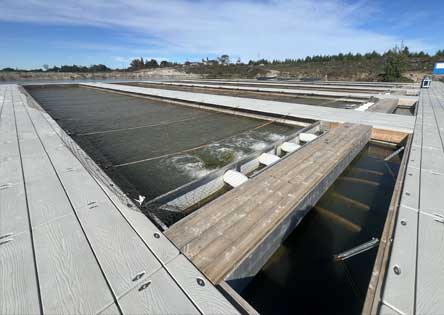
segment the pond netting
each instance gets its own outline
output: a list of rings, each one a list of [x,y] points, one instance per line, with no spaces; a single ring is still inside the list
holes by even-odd
[[[129,197],[134,200],[142,196],[146,197],[145,203],[252,153],[262,149],[296,131],[298,128],[261,120],[198,109],[166,102],[83,87],[71,86],[63,87],[51,86],[26,87],[32,96],[118,186]],[[162,222],[173,222],[180,218],[183,214],[158,209],[152,203],[145,211],[153,212]]]

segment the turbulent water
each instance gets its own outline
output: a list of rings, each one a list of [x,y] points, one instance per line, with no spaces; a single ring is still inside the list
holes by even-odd
[[[164,102],[81,87],[56,87],[27,87],[28,91],[42,106],[107,173],[123,190],[133,196],[144,195],[149,200],[154,198],[241,158],[274,142],[297,130],[297,128],[249,118],[196,109]]]

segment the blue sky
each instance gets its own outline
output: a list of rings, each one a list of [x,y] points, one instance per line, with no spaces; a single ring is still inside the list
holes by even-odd
[[[263,58],[296,58],[308,55],[347,52],[385,51],[402,41],[413,50],[423,50],[433,53],[438,49],[444,49],[444,0],[423,1],[381,0],[356,1],[324,0],[164,0],[128,0],[124,1],[108,0],[0,0],[0,67],[39,68],[43,65],[79,64],[84,65],[103,63],[113,67],[126,67],[131,59],[139,56],[173,61],[198,60],[205,57],[213,57],[226,53],[235,58],[239,57],[244,60]]]

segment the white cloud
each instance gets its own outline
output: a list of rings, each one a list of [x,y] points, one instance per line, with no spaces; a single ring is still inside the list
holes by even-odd
[[[374,50],[385,50],[400,42],[400,38],[365,30],[360,27],[361,23],[370,17],[373,7],[364,0],[350,6],[339,0],[326,1],[294,0],[281,1],[275,0],[251,1],[243,0],[222,0],[218,1],[204,0],[193,1],[187,0],[129,0],[123,1],[107,0],[64,0],[3,0],[0,5],[0,20],[52,24],[89,25],[127,32],[134,35],[131,54],[134,53],[134,45],[140,44],[141,48],[152,47],[143,50],[152,55],[195,55],[227,53],[235,57],[239,56],[244,60],[257,57],[274,58],[297,57],[315,54],[324,54],[340,52],[364,52]],[[428,49],[428,44],[414,39],[404,39],[408,46],[414,49]],[[100,48],[100,44],[91,43],[91,47]]]

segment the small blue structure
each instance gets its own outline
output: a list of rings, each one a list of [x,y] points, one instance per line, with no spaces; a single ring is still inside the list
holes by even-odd
[[[435,75],[444,75],[444,62],[437,62],[435,65],[433,73]]]

